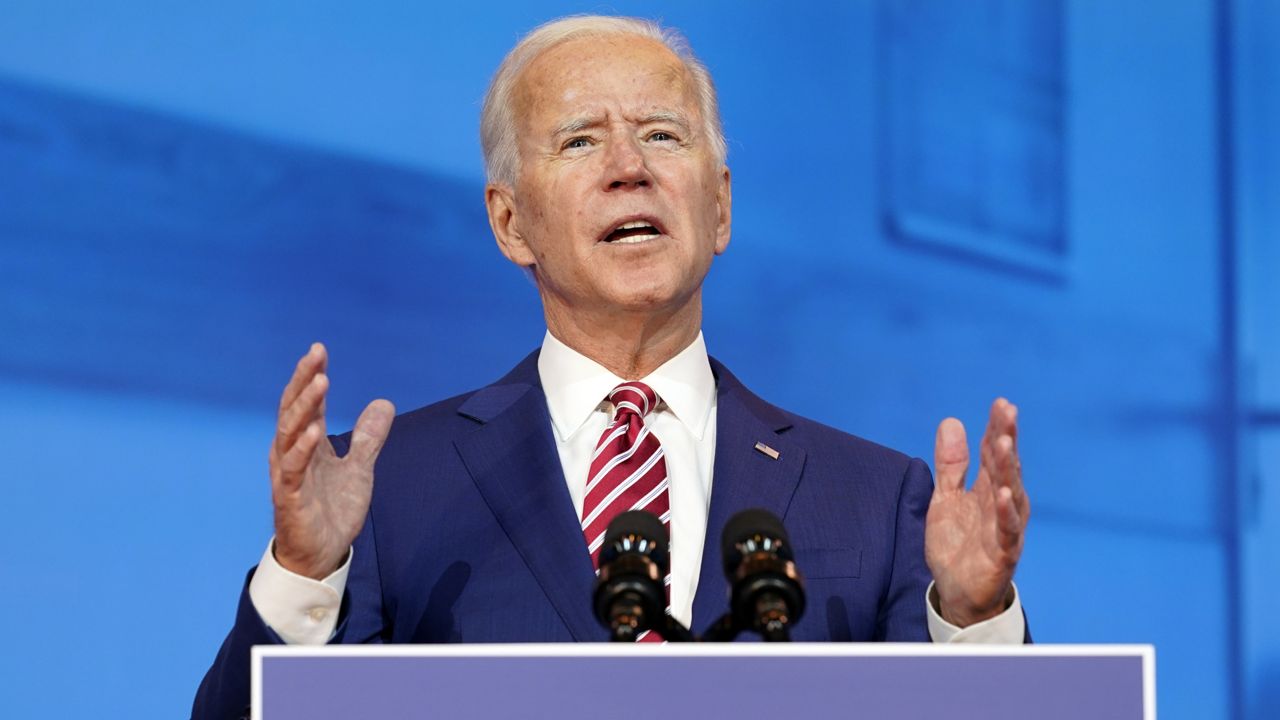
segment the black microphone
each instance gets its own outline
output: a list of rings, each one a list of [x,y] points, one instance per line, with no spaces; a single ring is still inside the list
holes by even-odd
[[[611,633],[612,641],[632,642],[645,630],[655,631],[667,639],[666,595],[664,581],[669,565],[667,533],[660,520],[651,513],[643,511],[628,511],[620,514],[608,525],[599,556],[599,571],[593,594],[595,616]]]
[[[722,535],[722,556],[725,572],[731,585],[730,603],[732,624],[737,630],[748,629],[759,632],[766,641],[789,641],[789,627],[800,619],[806,606],[803,579],[795,565],[790,541],[781,521],[774,515],[762,509],[749,509],[736,514],[727,522]]]

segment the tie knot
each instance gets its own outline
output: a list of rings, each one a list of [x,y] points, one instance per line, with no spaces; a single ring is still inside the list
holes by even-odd
[[[624,413],[633,413],[642,417],[646,415],[656,406],[658,398],[654,390],[644,383],[636,381],[620,384],[611,391],[607,398],[615,405],[614,420],[623,417]]]

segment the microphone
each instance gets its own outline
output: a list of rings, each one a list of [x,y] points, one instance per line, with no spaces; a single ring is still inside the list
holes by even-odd
[[[666,604],[665,577],[669,568],[668,540],[665,528],[654,514],[643,511],[628,511],[617,515],[607,528],[599,556],[599,570],[593,594],[595,616],[611,633],[612,641],[633,642],[644,630],[652,630],[668,640],[668,617],[665,612]]]
[[[722,556],[725,573],[731,585],[730,601],[731,613],[724,621],[732,626],[728,639],[738,630],[751,629],[761,634],[765,641],[789,641],[789,627],[801,618],[805,607],[805,596],[802,577],[795,565],[790,540],[782,523],[776,516],[762,509],[749,509],[736,514],[727,522],[722,535]],[[730,625],[721,626],[719,635],[730,629]]]

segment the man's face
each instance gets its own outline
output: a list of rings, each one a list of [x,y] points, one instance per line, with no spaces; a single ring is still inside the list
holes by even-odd
[[[505,254],[519,264],[533,267],[548,312],[670,312],[696,298],[714,255],[723,252],[729,241],[730,196],[728,170],[714,157],[691,79],[676,56],[660,43],[633,35],[574,39],[545,52],[524,69],[515,95],[520,166],[514,189],[502,194],[511,207],[503,235],[502,218],[493,221]]]

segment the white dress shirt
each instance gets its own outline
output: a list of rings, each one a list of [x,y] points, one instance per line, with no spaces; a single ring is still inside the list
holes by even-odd
[[[698,580],[712,488],[716,429],[716,388],[701,332],[689,346],[641,380],[653,388],[661,401],[645,418],[645,423],[662,444],[667,464],[671,518],[671,610],[673,617],[689,627]],[[538,361],[538,369],[549,410],[554,438],[576,514],[580,518],[586,481],[595,444],[611,418],[614,408],[605,398],[615,386],[625,381],[594,361],[568,347],[547,332]],[[289,572],[275,561],[270,543],[249,586],[250,597],[262,620],[289,644],[322,644],[332,638],[351,560],[321,582]],[[995,618],[961,629],[943,620],[931,602],[926,601],[930,637],[936,642],[1022,643],[1025,627],[1019,600],[1015,591],[1011,607]]]
[[[696,340],[641,381],[653,388],[660,402],[643,420],[663,447],[669,481],[671,590],[670,603],[672,616],[687,627],[691,624],[710,503],[716,428],[715,383],[701,333]],[[626,381],[590,359],[569,348],[548,332],[537,362],[559,454],[576,515],[581,519],[586,485],[593,451],[615,410],[605,397],[618,385]]]

